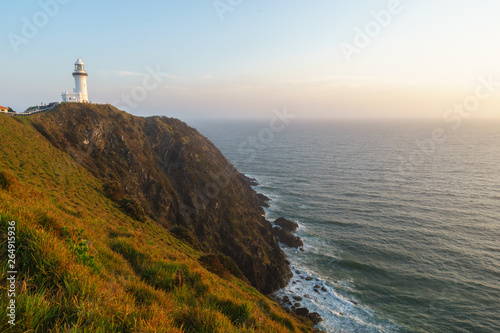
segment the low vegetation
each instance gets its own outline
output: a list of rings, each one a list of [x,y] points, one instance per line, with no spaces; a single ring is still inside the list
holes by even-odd
[[[0,283],[0,332],[197,332],[312,332],[312,324],[288,314],[275,303],[250,286],[232,261],[223,256],[203,253],[201,247],[196,249],[188,242],[183,241],[182,230],[174,237],[169,231],[142,214],[135,204],[123,200],[119,188],[108,188],[66,154],[58,150],[29,125],[29,120],[0,116],[0,257],[7,258],[6,230],[8,221],[16,221],[16,263],[17,267],[16,326],[9,325],[6,319],[6,283]],[[0,281],[7,281],[5,261],[0,274]],[[110,193],[117,196],[110,199]]]

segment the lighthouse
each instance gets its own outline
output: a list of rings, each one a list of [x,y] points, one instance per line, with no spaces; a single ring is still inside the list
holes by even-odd
[[[75,102],[84,103],[88,102],[87,82],[87,78],[88,74],[85,71],[84,64],[81,59],[77,59],[74,65],[74,69],[73,76],[75,80],[75,87],[73,93],[63,92],[62,97],[63,102]]]

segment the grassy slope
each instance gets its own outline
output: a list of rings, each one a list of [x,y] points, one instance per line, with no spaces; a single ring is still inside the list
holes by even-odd
[[[124,214],[102,194],[102,184],[69,157],[52,146],[30,126],[22,125],[23,121],[0,114],[0,179],[3,174],[10,184],[7,188],[0,187],[0,250],[2,261],[0,292],[0,332],[9,332],[114,332],[310,332],[312,326],[291,316],[246,283],[230,275],[222,278],[204,269],[198,262],[199,253],[173,237],[163,228],[151,221],[138,222]],[[17,325],[13,328],[6,322],[6,229],[8,220],[17,221],[17,268],[19,272],[17,292]]]

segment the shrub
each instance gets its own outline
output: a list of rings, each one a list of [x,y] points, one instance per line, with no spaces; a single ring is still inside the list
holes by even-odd
[[[201,256],[198,260],[203,267],[222,278],[228,278],[229,274],[231,274],[240,279],[245,281],[245,282],[249,283],[247,279],[239,268],[236,263],[232,258],[221,253],[215,254],[209,254]]]
[[[186,227],[180,225],[176,225],[178,226],[175,226],[169,230],[172,235],[176,238],[186,243],[192,247],[194,249],[202,251],[204,250],[203,246],[199,242],[194,236],[191,231],[186,228]]]
[[[143,222],[146,220],[146,216],[145,212],[143,208],[138,202],[133,199],[127,198],[123,198],[118,201],[118,204],[121,210],[134,219]]]
[[[118,181],[114,180],[112,181],[106,182],[103,186],[103,191],[106,196],[113,201],[117,202],[124,197],[125,194],[120,183]]]
[[[7,190],[9,187],[11,182],[10,181],[6,175],[5,172],[1,171],[0,172],[0,188],[4,190]]]
[[[63,237],[66,238],[66,241],[73,252],[79,259],[82,263],[90,267],[99,272],[101,268],[97,264],[94,257],[90,253],[87,240],[83,238],[83,230],[81,229],[76,231],[76,236],[77,240],[76,242],[70,234],[69,228],[63,226],[62,231]]]

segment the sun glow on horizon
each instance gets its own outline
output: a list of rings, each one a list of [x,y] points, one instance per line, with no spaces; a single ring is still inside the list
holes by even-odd
[[[493,77],[493,81],[500,82],[500,45],[497,41],[500,28],[500,4],[492,0],[480,0],[475,2],[388,0],[361,0],[355,3],[345,3],[320,0],[314,3],[288,3],[282,0],[271,3],[261,0],[253,2],[246,1],[220,16],[211,5],[190,6],[179,3],[155,3],[150,9],[136,3],[127,8],[119,7],[120,15],[115,15],[117,1],[101,2],[90,0],[85,8],[77,9],[97,24],[75,27],[70,13],[76,9],[76,4],[70,3],[60,7],[59,12],[15,53],[8,37],[0,41],[4,51],[3,74],[11,79],[9,84],[2,83],[0,102],[21,110],[36,103],[57,100],[59,91],[72,82],[64,65],[79,56],[86,60],[89,77],[89,94],[95,102],[111,102],[140,85],[148,67],[160,66],[165,75],[161,85],[148,93],[146,98],[128,111],[142,115],[162,113],[180,117],[267,117],[272,108],[286,106],[302,116],[339,118],[380,117],[439,117],[448,108],[474,94],[480,78]],[[23,3],[6,3],[8,18],[0,23],[3,32],[21,34],[23,25],[22,19],[42,10],[36,0]],[[500,85],[497,90],[483,101],[473,117],[500,117]],[[67,40],[69,27],[82,37],[77,40]],[[44,45],[65,45],[60,48],[51,48],[42,53],[34,52]],[[136,17],[126,24],[116,17]],[[356,50],[346,55],[345,45],[349,45]],[[112,44],[113,54],[104,51]]]

